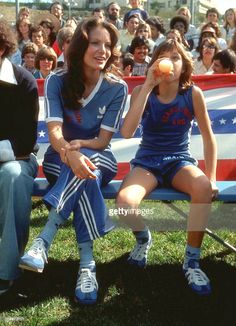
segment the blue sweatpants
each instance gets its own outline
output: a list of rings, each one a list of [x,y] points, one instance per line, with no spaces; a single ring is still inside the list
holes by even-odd
[[[79,179],[66,164],[62,163],[58,154],[50,152],[50,155],[45,154],[45,159],[43,165],[45,174],[49,181],[54,179],[56,182],[44,198],[44,201],[56,209],[57,211],[63,218],[68,219],[71,213],[73,212],[74,218],[74,226],[78,243],[80,243],[95,239],[102,236],[114,228],[114,224],[110,220],[108,216],[104,200],[101,191],[101,185],[106,184],[113,179],[117,172],[117,164],[115,158],[110,150],[100,151],[96,151],[84,148],[80,151],[89,158],[97,166],[97,170],[93,171],[97,178],[95,179]]]

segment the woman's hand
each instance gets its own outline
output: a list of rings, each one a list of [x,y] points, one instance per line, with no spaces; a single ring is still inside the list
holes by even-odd
[[[72,140],[70,143],[60,149],[60,157],[63,163],[67,164],[68,166],[67,153],[69,151],[79,151],[82,146],[81,145],[80,140]]]
[[[211,185],[212,189],[212,200],[215,200],[218,194],[219,190],[217,186],[216,185],[215,181],[210,180]]]
[[[72,170],[75,175],[79,178],[83,179],[87,179],[91,178],[92,179],[96,179],[96,175],[91,171],[97,169],[97,167],[90,161],[88,157],[77,151],[73,150],[74,151],[68,150],[66,152],[66,157],[67,163],[66,163]]]

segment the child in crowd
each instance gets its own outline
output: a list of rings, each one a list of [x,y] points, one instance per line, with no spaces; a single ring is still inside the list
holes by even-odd
[[[38,51],[36,44],[29,42],[23,47],[22,54],[22,60],[23,62],[22,67],[23,67],[29,71],[34,75],[36,72],[37,71],[35,67],[35,58]]]

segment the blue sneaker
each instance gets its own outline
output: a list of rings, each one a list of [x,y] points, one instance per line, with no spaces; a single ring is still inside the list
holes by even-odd
[[[96,278],[96,276],[95,267],[92,271],[88,268],[81,268],[78,273],[78,275],[75,292],[75,299],[80,303],[86,305],[91,305],[96,303],[97,302],[97,298],[98,284]]]
[[[45,245],[45,242],[40,238],[36,238],[33,242],[33,243],[29,250],[21,257],[19,265],[20,268],[40,273],[42,273],[44,268],[45,263],[47,263],[47,253]]]
[[[131,252],[128,259],[128,263],[140,267],[144,268],[147,264],[147,260],[148,252],[152,245],[152,241],[151,234],[149,231],[149,236],[148,240],[144,239],[145,242],[141,243],[139,243],[137,242],[135,247],[134,248]]]
[[[211,289],[210,281],[206,275],[200,268],[195,266],[195,261],[191,259],[188,263],[188,268],[186,269],[183,265],[183,270],[189,286],[194,292],[200,295],[207,295],[211,294],[212,290]]]

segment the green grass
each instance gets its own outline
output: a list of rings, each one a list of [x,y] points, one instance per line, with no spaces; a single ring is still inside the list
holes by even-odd
[[[129,230],[120,228],[101,239],[95,241],[94,252],[97,265],[97,277],[99,284],[99,297],[97,305],[90,307],[80,306],[74,302],[73,296],[79,262],[79,258],[71,220],[58,233],[49,254],[49,262],[43,274],[25,272],[15,285],[10,293],[0,298],[0,325],[97,325],[107,326],[116,325],[153,325],[168,326],[213,325],[232,326],[236,325],[236,320],[234,311],[236,291],[236,256],[209,237],[205,237],[202,249],[202,267],[207,273],[212,282],[213,294],[208,297],[199,297],[192,293],[186,285],[181,268],[186,238],[186,233],[182,231],[152,232],[153,238],[153,246],[150,252],[148,266],[144,271],[126,264],[127,257],[134,244],[134,238]],[[167,226],[173,229],[182,229],[186,223],[162,203],[155,203],[146,201],[143,208],[155,208],[154,215],[149,223],[154,230],[160,226]],[[47,209],[39,202],[34,202],[34,208],[32,214],[29,245],[45,223],[47,216]],[[217,233],[229,242],[236,244],[236,233],[218,229]],[[217,203],[214,207],[214,211],[220,215],[232,215],[230,210],[225,213],[225,208]],[[178,203],[178,207],[187,212],[187,203]],[[113,207],[114,203],[110,200],[109,207]]]

